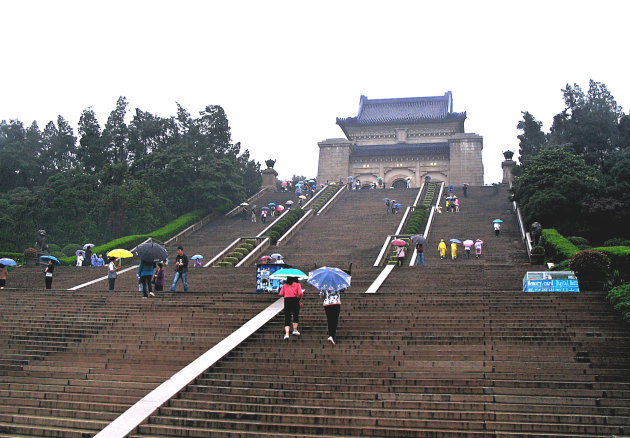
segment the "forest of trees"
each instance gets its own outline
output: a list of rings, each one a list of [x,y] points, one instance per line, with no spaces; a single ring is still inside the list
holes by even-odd
[[[87,242],[102,243],[121,236],[148,232],[183,214],[195,210],[222,212],[256,192],[261,186],[260,164],[251,159],[247,150],[242,153],[240,143],[232,143],[228,121],[222,106],[207,106],[196,118],[178,104],[176,116],[165,118],[137,109],[129,123],[124,122],[129,109],[126,97],[120,97],[102,128],[93,110],[87,107],[81,115],[76,135],[66,119],[60,116],[41,129],[35,121],[28,128],[19,120],[1,121],[0,129],[0,251],[21,251],[34,244],[37,229],[46,229],[51,243],[59,244]]]
[[[563,235],[582,236],[597,244],[612,238],[630,238],[630,231],[627,225],[630,221],[630,115],[625,115],[604,83],[590,81],[588,91],[584,91],[576,84],[562,89],[566,109],[554,116],[550,131],[546,133],[542,131],[542,125],[530,112],[523,112],[523,118],[516,127],[523,132],[518,136],[520,149],[519,165],[515,168],[514,197],[521,206],[526,224],[538,221],[546,228],[557,228]]]

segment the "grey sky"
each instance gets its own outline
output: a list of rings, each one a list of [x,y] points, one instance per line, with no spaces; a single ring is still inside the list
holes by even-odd
[[[467,111],[466,131],[484,135],[485,183],[500,181],[502,150],[517,150],[516,125],[524,109],[530,111],[548,130],[552,117],[563,109],[561,90],[567,83],[578,83],[586,90],[589,78],[605,83],[627,114],[630,103],[630,82],[627,78],[626,44],[629,1],[570,2],[450,1],[323,1],[311,2],[289,1],[37,1],[3,2],[0,32],[2,47],[0,119],[18,119],[28,125],[35,119],[42,128],[61,113],[75,128],[83,108],[92,106],[102,127],[120,94],[126,96],[132,109],[138,108],[164,117],[176,114],[176,100],[194,115],[208,104],[221,104],[227,112],[234,141],[240,141],[259,162],[274,157],[280,177],[287,178],[294,174],[317,175],[318,140],[343,136],[334,118],[356,116],[360,95],[376,98],[431,96],[453,91],[454,111]]]

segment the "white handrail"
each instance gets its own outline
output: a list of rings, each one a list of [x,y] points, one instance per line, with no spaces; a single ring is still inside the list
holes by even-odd
[[[404,225],[408,215],[411,210],[411,207],[408,206],[405,211],[397,229],[395,233],[395,235],[397,235],[401,234],[402,228]]]
[[[375,261],[373,265],[374,267],[378,267],[380,265],[382,258],[390,243],[392,236],[388,235],[386,238],[381,250]]]

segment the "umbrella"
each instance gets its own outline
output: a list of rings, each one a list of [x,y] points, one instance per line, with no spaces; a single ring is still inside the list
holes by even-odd
[[[285,209],[284,208],[282,205],[278,205],[276,209],[276,211],[281,212]]]
[[[287,185],[287,181],[283,181],[282,183],[281,181],[281,186],[286,186]]]
[[[322,183],[323,184],[320,184],[321,187],[325,187],[326,185]]]
[[[415,236],[411,236],[410,240],[413,242],[417,244],[425,245],[427,244],[427,240],[424,236],[420,235],[413,235]]]
[[[302,183],[299,183],[295,184],[295,187],[301,187],[304,185]]]
[[[310,272],[309,274],[307,282],[319,290],[339,291],[339,290],[348,288],[351,284],[351,276],[345,272],[338,268],[332,267],[323,267]]]
[[[262,256],[260,259],[260,260],[267,261],[272,259],[272,257],[268,256]]]
[[[469,183],[463,183],[463,186],[469,186]]]
[[[484,243],[481,239],[477,239],[476,242],[480,242],[482,245]]]
[[[470,247],[474,245],[474,242],[470,239],[466,239],[468,240],[463,241],[463,245],[466,247]]]
[[[311,179],[309,180],[307,181],[313,183],[317,182],[313,179]]]
[[[402,206],[402,205],[398,203],[393,205],[395,206],[393,207],[397,208],[401,208]]]
[[[56,257],[49,255],[45,255],[40,257],[40,258],[46,260],[51,260],[55,263],[60,264],[60,262]]]
[[[287,205],[291,205],[295,202],[291,200],[287,201],[284,203]]]
[[[347,179],[349,180],[353,180],[353,177],[352,176],[348,176]]]
[[[192,260],[196,260],[198,259],[200,260],[204,258],[204,256],[199,254],[196,254],[191,257]]]
[[[95,245],[91,243],[88,243],[84,245],[83,248],[85,250],[89,248],[91,248],[95,246]]]
[[[406,177],[406,180],[411,180],[411,177]]]
[[[383,180],[383,177],[377,177],[377,180]]]
[[[450,242],[456,243],[458,244],[462,242],[458,239],[450,239]]]
[[[250,205],[246,202],[242,202],[242,203],[238,205],[242,206],[246,206]]]
[[[299,198],[302,199],[306,199],[308,198],[304,195],[300,195]]]
[[[407,245],[406,242],[400,239],[396,239],[392,241],[391,244],[397,246],[405,246]]]
[[[142,261],[147,262],[152,262],[158,260],[163,260],[167,259],[168,255],[166,249],[159,245],[154,243],[145,243],[138,246],[136,250],[136,254],[140,257]]]
[[[382,200],[383,202],[387,202],[390,200],[387,198],[383,198]]]
[[[0,261],[0,265],[9,266],[17,266],[17,264],[13,259],[7,258],[1,258]]]
[[[115,249],[105,254],[109,257],[120,258],[129,258],[133,257],[133,253],[125,249]]]
[[[75,255],[77,256],[82,255],[84,256],[85,255],[85,251],[83,250],[77,250],[76,252],[75,250]]]
[[[275,272],[269,276],[270,279],[275,280],[285,280],[289,277],[295,277],[299,280],[303,280],[308,278],[308,275],[297,269],[291,268],[284,268],[286,269],[281,269]]]
[[[269,210],[269,208],[267,207],[261,207],[261,210]]]
[[[276,259],[281,259],[284,257],[281,254],[277,253],[273,254],[271,254],[271,258]]]
[[[449,200],[453,200],[456,198],[452,196],[449,196],[445,198],[446,200],[451,201]]]
[[[274,206],[276,205],[276,204],[272,202],[271,202],[267,204],[269,205],[267,206],[271,206],[269,207]]]
[[[497,219],[493,220],[493,223],[500,223],[504,222],[500,219]]]

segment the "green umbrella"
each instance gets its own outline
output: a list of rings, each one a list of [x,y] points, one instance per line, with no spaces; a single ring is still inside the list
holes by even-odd
[[[289,277],[295,277],[299,280],[303,280],[308,279],[308,275],[301,271],[297,269],[291,268],[286,268],[276,271],[268,277],[273,280],[285,280]]]

